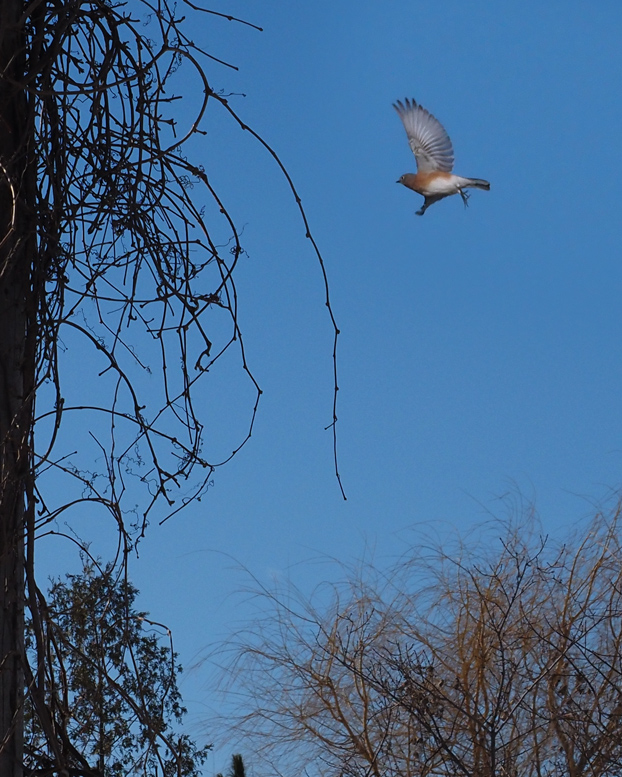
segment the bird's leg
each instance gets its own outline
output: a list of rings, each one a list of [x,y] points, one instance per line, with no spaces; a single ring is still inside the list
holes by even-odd
[[[437,202],[444,197],[443,195],[439,196],[438,195],[426,196],[424,194],[424,201],[423,205],[420,210],[416,212],[416,215],[422,216],[425,212],[429,206]]]
[[[468,192],[460,188],[458,191],[463,201],[465,208],[468,207],[468,202],[470,195]]]

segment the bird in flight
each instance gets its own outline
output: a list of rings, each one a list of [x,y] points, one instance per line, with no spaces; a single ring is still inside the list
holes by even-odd
[[[424,203],[416,215],[423,215],[429,206],[448,196],[460,194],[466,207],[468,203],[469,194],[464,190],[469,187],[490,190],[490,183],[485,180],[458,176],[452,173],[454,155],[451,141],[445,129],[435,117],[414,100],[406,98],[404,104],[398,100],[393,106],[403,122],[409,142],[417,163],[418,173],[405,173],[396,181],[424,196]]]

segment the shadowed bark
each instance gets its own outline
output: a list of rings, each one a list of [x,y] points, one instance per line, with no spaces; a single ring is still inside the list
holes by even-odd
[[[0,659],[0,774],[7,777],[17,777],[22,774],[24,669],[23,665],[25,521],[27,499],[32,493],[30,444],[32,433],[32,392],[35,368],[34,340],[36,323],[36,291],[31,283],[31,268],[37,257],[32,222],[36,184],[36,169],[32,162],[30,104],[23,87],[26,50],[22,15],[23,3],[18,0],[3,0],[0,9],[0,186]]]

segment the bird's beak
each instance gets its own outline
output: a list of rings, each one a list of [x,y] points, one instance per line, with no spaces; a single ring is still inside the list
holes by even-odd
[[[397,183],[401,183],[401,180],[399,179],[395,182]]]

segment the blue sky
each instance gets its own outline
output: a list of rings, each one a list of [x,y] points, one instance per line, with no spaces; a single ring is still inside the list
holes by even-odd
[[[144,608],[171,627],[184,665],[245,618],[243,565],[264,581],[286,574],[310,589],[327,570],[311,561],[326,556],[348,561],[373,548],[379,562],[403,551],[418,524],[449,532],[474,525],[517,505],[516,493],[535,503],[547,532],[571,526],[619,488],[622,469],[622,197],[621,4],[612,0],[533,3],[397,0],[290,3],[267,0],[261,3],[221,2],[209,6],[262,25],[264,33],[212,17],[202,17],[193,37],[213,54],[239,66],[238,72],[210,64],[211,87],[247,96],[230,97],[234,110],[276,149],[295,182],[327,266],[335,315],[339,326],[339,456],[347,502],[342,501],[333,472],[330,424],[332,405],[332,330],[324,307],[322,277],[286,183],[267,153],[214,102],[206,116],[206,134],[192,149],[243,231],[244,256],[237,273],[241,321],[249,363],[264,393],[251,442],[217,475],[207,497],[163,526],[152,526],[131,569]],[[435,205],[421,218],[414,215],[422,198],[395,183],[400,174],[416,169],[403,128],[390,104],[406,97],[416,98],[444,124],[453,140],[457,173],[491,180],[491,192],[474,191],[467,211],[457,196]],[[203,410],[215,454],[235,446],[253,405],[246,386],[235,369],[216,374]],[[183,688],[197,726],[209,705],[203,672],[190,673]],[[223,769],[227,748],[215,756],[207,771]]]

